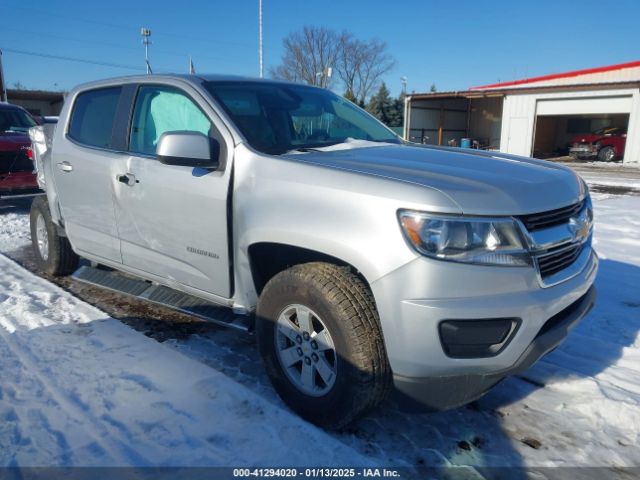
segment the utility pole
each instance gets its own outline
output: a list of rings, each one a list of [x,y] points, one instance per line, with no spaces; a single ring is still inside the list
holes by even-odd
[[[406,95],[407,78],[406,76],[402,76],[400,79],[402,84],[402,94],[405,95]]]
[[[259,70],[260,78],[263,78],[264,74],[263,57],[263,7],[262,0],[259,0]]]
[[[148,52],[149,46],[152,42],[150,41],[151,31],[150,29],[142,27],[141,30],[142,42],[145,48],[145,57],[146,73],[151,75],[152,71],[149,61]]]
[[[3,72],[2,56],[3,54],[1,48],[0,51],[0,102],[4,102],[5,104],[8,100],[7,99],[7,95],[5,83],[4,70]]]

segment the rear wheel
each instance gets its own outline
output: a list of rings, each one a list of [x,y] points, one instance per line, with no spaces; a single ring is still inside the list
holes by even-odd
[[[361,279],[345,268],[325,263],[310,263],[293,267],[274,276],[265,286],[258,304],[256,326],[258,346],[269,376],[276,390],[288,406],[304,418],[323,427],[338,428],[345,425],[384,400],[391,388],[391,374],[385,350],[377,312],[371,292]]]
[[[79,262],[79,258],[73,251],[67,238],[59,235],[56,225],[52,221],[48,203],[45,196],[38,196],[32,202],[30,214],[30,224],[32,244],[38,269],[51,275],[58,276],[67,275],[73,272],[77,267]]]
[[[598,153],[598,158],[600,161],[609,162],[615,160],[616,156],[614,148],[610,146],[606,146],[602,148],[601,148]]]

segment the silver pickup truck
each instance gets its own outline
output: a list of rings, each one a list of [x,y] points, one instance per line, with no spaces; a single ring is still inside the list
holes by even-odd
[[[35,252],[42,270],[54,275],[74,274],[75,279],[169,306],[199,317],[254,332],[269,377],[285,402],[303,417],[325,427],[340,427],[383,401],[392,391],[401,405],[436,410],[456,407],[476,399],[506,376],[521,371],[558,345],[592,306],[598,259],[591,246],[593,215],[587,185],[574,173],[561,165],[498,153],[408,144],[357,106],[327,90],[291,83],[218,76],[149,75],[114,79],[83,85],[69,93],[57,126],[36,127],[31,132],[41,188],[48,194],[33,201],[30,224]]]

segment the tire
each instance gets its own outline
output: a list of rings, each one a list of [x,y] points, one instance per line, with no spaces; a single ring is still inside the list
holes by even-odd
[[[59,235],[57,227],[52,221],[47,199],[43,196],[37,196],[32,203],[30,213],[30,224],[32,245],[38,269],[53,276],[61,276],[70,274],[78,268],[79,258],[73,251],[67,238]]]
[[[276,275],[267,283],[260,297],[257,308],[256,325],[258,348],[274,388],[288,406],[302,417],[317,425],[332,429],[343,427],[384,400],[392,389],[391,370],[387,358],[377,310],[372,294],[364,282],[347,268],[327,263],[309,263],[295,266]],[[290,328],[285,318],[289,317],[300,326],[299,311],[304,316],[304,308],[310,313],[311,337],[297,339],[300,329]],[[308,361],[312,369],[313,392],[305,391],[301,381],[304,365]],[[297,349],[298,361],[293,353],[288,359],[294,362],[285,370],[284,352],[293,348]],[[333,349],[320,351],[332,344]],[[327,365],[331,370],[332,375],[328,375]],[[314,351],[314,338],[318,340]],[[322,356],[319,361],[315,351]],[[325,339],[327,331],[330,342]]]
[[[616,159],[616,156],[614,148],[610,146],[605,146],[598,151],[598,160],[605,162],[610,162]]]

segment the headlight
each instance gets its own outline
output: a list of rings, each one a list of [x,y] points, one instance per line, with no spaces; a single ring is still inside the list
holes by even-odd
[[[442,216],[413,211],[401,210],[399,216],[401,227],[409,243],[420,253],[426,256],[439,259],[459,262],[489,265],[518,266],[531,266],[531,257],[526,247],[518,226],[513,219],[498,219],[446,216]]]

